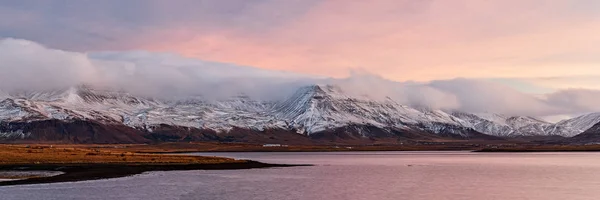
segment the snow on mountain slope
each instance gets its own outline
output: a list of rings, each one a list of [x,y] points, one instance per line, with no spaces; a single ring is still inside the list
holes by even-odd
[[[509,117],[506,121],[508,125],[518,130],[514,133],[525,136],[537,136],[552,135],[556,135],[554,134],[550,134],[545,131],[547,127],[551,125],[551,123],[533,117],[521,116],[512,116],[514,117]],[[563,134],[555,134],[560,136],[564,136]]]
[[[388,127],[401,128],[407,128],[412,125],[420,125],[429,131],[435,132],[443,130],[439,126],[444,124],[461,126],[463,121],[441,111],[428,111],[426,112],[398,104],[390,100],[386,101],[378,101],[372,100],[365,96],[357,97],[347,96],[339,87],[328,85],[315,85],[302,88],[287,100],[275,105],[273,111],[273,115],[288,122],[290,126],[301,132],[312,133],[334,128],[357,124],[368,125],[384,128]]]
[[[452,115],[465,121],[474,129],[482,133],[498,136],[508,136],[513,133],[513,129],[509,126],[506,123],[502,118],[494,115],[490,116],[481,116],[469,113],[459,112],[452,112]]]
[[[597,123],[590,128],[579,134],[575,136],[568,139],[569,142],[577,144],[600,144],[600,123]]]
[[[198,99],[189,99],[167,104],[167,103],[146,109],[139,110],[138,112],[124,116],[124,123],[129,126],[150,128],[152,125],[165,124],[190,127],[209,129],[220,131],[227,131],[234,127],[245,128],[255,130],[262,130],[265,128],[275,128],[284,127],[285,123],[277,120],[270,116],[266,115],[266,105],[249,99],[245,96],[237,96],[223,101],[215,102],[209,102]]]
[[[27,100],[23,99],[12,99],[8,98],[0,101],[0,121],[14,121],[26,119],[42,119],[46,117],[41,112],[36,109],[38,106]]]
[[[7,103],[2,111],[13,113],[13,115],[0,115],[0,118],[10,121],[18,120],[22,121],[46,119],[58,119],[62,120],[73,119],[91,119],[106,122],[122,122],[122,115],[138,110],[155,106],[159,104],[151,100],[135,97],[126,93],[91,89],[85,86],[79,86],[61,90],[38,92],[22,92],[10,94],[12,98],[5,99]],[[17,104],[9,105],[11,100]],[[21,113],[15,117],[14,113]]]
[[[532,117],[514,116],[507,116],[496,114],[484,113],[476,114],[454,111],[452,115],[468,122],[469,126],[480,132],[491,135],[503,137],[528,136],[559,135],[564,135],[560,133],[548,134],[545,130],[553,124]]]
[[[267,102],[257,101],[243,94],[219,101],[208,101],[201,97],[188,97],[175,100],[166,100],[138,97],[122,91],[103,90],[86,86],[80,86],[57,90],[40,92],[36,91],[5,93],[0,92],[0,122],[21,121],[31,121],[51,119],[66,120],[92,120],[104,123],[115,123],[150,130],[154,126],[162,124],[209,129],[217,131],[228,131],[235,127],[254,130],[275,129],[293,130],[303,134],[310,134],[326,130],[355,125],[364,125],[387,129],[419,130],[439,134],[451,134],[464,136],[466,130],[471,128],[479,132],[491,135],[507,137],[522,136],[551,135],[573,136],[584,131],[600,121],[600,113],[591,114],[553,124],[531,117],[511,117],[495,114],[473,114],[461,112],[448,112],[426,108],[414,108],[399,104],[391,99],[374,100],[366,96],[353,96],[334,85],[312,85],[297,89],[295,94],[284,100],[277,102]],[[24,133],[10,133],[20,136]]]
[[[591,113],[583,115],[571,119],[563,120],[546,128],[545,131],[549,134],[556,134],[571,137],[581,133],[589,129],[595,125],[595,124],[600,123],[600,113]]]

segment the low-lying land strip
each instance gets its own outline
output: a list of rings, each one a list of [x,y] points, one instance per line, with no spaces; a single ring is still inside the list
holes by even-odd
[[[405,144],[382,144],[360,145],[298,145],[264,144],[230,143],[204,142],[181,143],[176,142],[172,143],[164,143],[148,145],[144,144],[118,145],[83,145],[87,148],[108,149],[112,151],[124,151],[140,153],[175,153],[198,152],[326,152],[349,151],[466,151],[487,152],[507,150],[524,151],[570,151],[580,151],[584,150],[591,151],[600,151],[600,145],[583,145],[579,146],[571,145],[556,145],[546,144],[542,145],[523,143],[507,143],[489,142],[485,143],[479,142],[429,142]]]
[[[537,145],[519,146],[507,147],[485,148],[474,151],[476,152],[600,152],[600,145],[595,144],[593,145]]]
[[[11,181],[1,181],[0,185],[10,185],[44,183],[76,181],[121,177],[151,171],[218,169],[240,169],[274,167],[282,167],[287,165],[268,164],[245,160],[237,160],[229,158],[163,154],[135,153],[129,151],[125,145],[106,147],[101,147],[94,145],[0,145],[0,171],[8,172],[21,171],[59,171],[64,173],[54,176],[47,177],[34,175],[27,177],[19,177],[22,175],[9,175],[15,173],[0,173],[0,179],[16,179]]]
[[[142,144],[122,145],[86,145],[84,146],[102,149],[113,149],[110,151],[127,151],[139,153],[175,153],[198,152],[318,152],[341,151],[426,151],[428,150],[435,151],[478,150],[487,146],[475,143],[447,143],[443,142],[415,144],[383,144],[361,145],[294,145],[272,144],[229,143],[207,142],[194,142],[186,143],[174,142],[172,143],[164,143],[149,145]],[[496,144],[493,146],[507,146],[504,144]]]

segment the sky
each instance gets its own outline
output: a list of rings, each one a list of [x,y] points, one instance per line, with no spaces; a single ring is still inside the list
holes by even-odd
[[[60,82],[64,84],[98,79],[98,73],[104,74],[101,82],[123,82],[119,74],[127,72],[128,66],[151,65],[152,72],[128,69],[142,80],[150,81],[163,90],[181,90],[186,92],[201,79],[203,85],[216,85],[215,80],[207,84],[207,79],[224,76],[228,79],[244,79],[242,75],[263,78],[293,79],[297,85],[301,77],[331,78],[351,82],[358,78],[374,83],[373,77],[384,83],[419,83],[430,88],[425,90],[402,89],[405,100],[419,102],[430,99],[436,105],[443,103],[443,107],[462,107],[466,104],[477,105],[495,102],[504,106],[500,110],[529,110],[521,113],[541,116],[578,114],[597,110],[595,99],[600,85],[600,0],[524,0],[516,1],[494,0],[385,0],[362,1],[342,0],[109,0],[98,1],[80,0],[0,0],[0,38],[4,39],[0,46],[0,57],[17,64],[8,66],[7,62],[0,66],[26,77],[54,72],[58,65],[65,68],[59,78],[39,79],[36,84],[19,82],[23,78],[9,81],[12,76],[0,83],[5,87],[19,85],[53,85],[47,82]],[[58,60],[54,55],[31,64],[31,49],[41,52],[49,51],[64,56],[67,60]],[[496,92],[503,95],[482,94],[485,100],[470,100],[472,91],[463,91],[456,88],[469,88]],[[234,88],[247,87],[252,82],[256,88],[270,86],[249,79],[243,85],[237,81]],[[510,99],[498,92],[506,90],[527,99]],[[162,65],[177,66],[178,72],[161,71]],[[195,71],[199,74],[213,75],[187,76],[184,72]],[[168,86],[174,76],[180,85]],[[517,106],[532,101],[537,106]],[[149,88],[141,84],[135,87],[140,90]],[[15,47],[24,51],[16,55]],[[479,108],[474,110],[495,110],[490,108]],[[52,65],[42,61],[50,58]],[[169,78],[159,78],[169,73]],[[449,94],[453,100],[444,99]],[[121,85],[136,85],[130,82]]]

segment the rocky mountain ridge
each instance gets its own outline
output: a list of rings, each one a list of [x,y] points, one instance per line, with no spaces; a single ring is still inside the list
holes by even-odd
[[[447,111],[425,108],[416,108],[400,104],[389,98],[382,100],[375,100],[365,96],[353,96],[334,85],[309,85],[298,89],[293,95],[281,101],[269,102],[255,100],[245,95],[240,95],[217,101],[209,101],[199,97],[192,97],[175,100],[164,100],[140,97],[121,91],[100,90],[87,86],[81,86],[60,90],[37,92],[2,93],[0,100],[0,138],[28,138],[32,130],[25,128],[25,124],[39,124],[43,121],[62,122],[90,122],[97,125],[124,126],[121,131],[127,132],[142,131],[150,135],[160,130],[165,133],[165,127],[175,127],[196,129],[202,133],[210,132],[215,135],[244,130],[253,132],[278,131],[290,132],[305,136],[339,130],[364,138],[372,137],[374,132],[396,135],[407,132],[459,138],[480,138],[486,135],[495,137],[554,136],[572,137],[590,128],[600,121],[600,114],[594,113],[552,124],[532,117],[522,116],[506,116],[498,114],[478,114],[455,111]],[[102,134],[99,128],[96,134]],[[138,138],[134,141],[144,141]]]

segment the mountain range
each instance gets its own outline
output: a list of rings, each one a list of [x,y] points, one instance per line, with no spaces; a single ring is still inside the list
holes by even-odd
[[[443,110],[402,105],[390,98],[374,99],[364,95],[353,95],[334,85],[310,85],[299,88],[293,95],[278,101],[261,101],[242,94],[219,100],[209,100],[200,96],[164,99],[136,96],[123,91],[97,89],[90,86],[81,85],[74,87],[49,91],[0,92],[0,141],[7,142],[33,141],[40,142],[93,143],[141,143],[163,141],[206,141],[312,143],[317,142],[342,142],[347,143],[377,141],[420,140],[496,140],[535,137],[548,137],[573,139],[584,133],[589,135],[600,121],[600,113],[592,113],[555,123],[551,123],[529,116],[509,116],[492,113],[471,113],[454,110]],[[579,137],[588,139],[576,139],[585,143],[598,142],[595,137]]]

